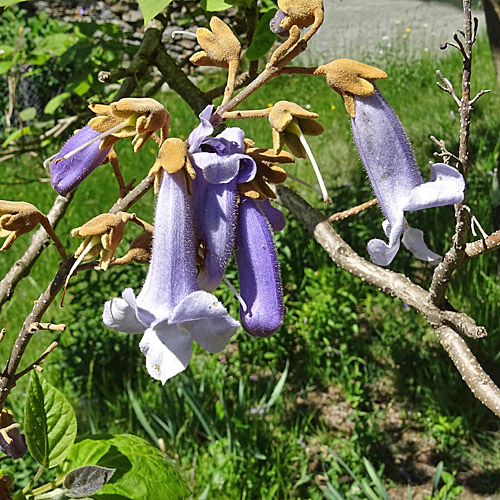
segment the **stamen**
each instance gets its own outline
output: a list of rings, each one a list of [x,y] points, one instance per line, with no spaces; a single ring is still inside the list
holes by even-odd
[[[137,118],[135,114],[126,121],[115,126],[90,140],[76,148],[64,156],[58,159],[57,162],[65,160],[71,157],[78,152],[87,147],[95,142],[124,128],[134,125]]]
[[[299,137],[301,143],[306,151],[311,163],[312,164],[318,180],[323,198],[325,203],[331,204],[333,202],[329,196],[325,185],[318,166],[310,148],[301,130]]]
[[[224,281],[239,301],[244,312],[246,312],[248,308],[245,302],[241,296],[237,291],[233,285],[228,280],[225,275],[223,275],[223,279]]]
[[[303,180],[287,172],[287,178],[289,178],[294,181],[303,185],[311,189],[317,193],[321,195],[323,194],[319,189]]]
[[[191,36],[195,38],[196,38],[196,33],[182,30],[176,30],[171,33],[171,37],[175,40],[175,36],[179,35],[180,36],[184,35]]]
[[[47,168],[50,163],[51,163],[53,159],[57,157],[58,153],[57,153],[47,158],[43,163],[43,167],[46,168]]]
[[[473,236],[477,237],[476,227],[478,229],[484,239],[487,239],[489,236],[482,227],[475,215],[473,215],[471,210],[469,206],[465,205],[464,206],[464,207],[469,213],[471,217],[470,224],[471,222],[471,231],[473,235]]]
[[[65,282],[61,299],[60,306],[64,308],[63,304],[67,287],[70,279],[76,269],[85,257],[90,251],[94,246],[100,242],[100,237],[95,237],[90,237],[90,241],[89,241],[84,249],[71,268],[65,281]]]

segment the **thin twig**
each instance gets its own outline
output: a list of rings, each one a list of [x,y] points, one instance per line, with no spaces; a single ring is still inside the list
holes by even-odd
[[[455,91],[453,86],[449,80],[443,76],[439,68],[436,72],[436,73],[440,79],[443,83],[443,84],[437,82],[437,86],[442,90],[450,94],[453,98],[459,107],[459,109],[461,105],[461,101],[458,97]]]
[[[327,220],[329,222],[335,222],[343,220],[354,215],[356,215],[363,211],[375,206],[379,203],[376,197],[373,199],[361,204],[344,211],[336,213],[330,216]]]
[[[464,207],[466,201],[465,196],[463,202],[455,207],[456,222],[452,248],[446,253],[441,263],[436,267],[430,288],[431,302],[440,307],[446,303],[445,294],[453,273],[466,259],[466,248],[469,225],[469,214]],[[463,0],[464,20],[465,29],[464,36],[464,46],[462,80],[462,94],[460,102],[460,117],[461,121],[460,132],[459,161],[458,167],[466,182],[467,180],[469,152],[468,147],[472,107],[470,101],[470,91],[473,35],[472,31],[471,6],[471,0]]]
[[[15,377],[16,382],[23,376],[35,369],[35,370],[42,371],[41,366],[40,366],[43,362],[46,357],[58,346],[58,342],[54,341],[50,345],[42,354],[36,361],[23,370],[17,373]]]
[[[434,156],[442,158],[444,161],[444,163],[448,164],[450,159],[451,158],[452,158],[458,162],[459,158],[454,154],[448,151],[446,147],[445,142],[442,140],[438,140],[435,136],[431,135],[430,138],[438,147],[440,147],[441,151],[440,153],[436,152],[433,153]]]
[[[471,106],[472,105],[483,95],[487,93],[491,92],[491,89],[482,89],[470,102]]]
[[[473,242],[467,243],[466,248],[466,254],[468,258],[474,258],[496,249],[500,248],[500,229],[490,235],[486,238],[482,238]]]

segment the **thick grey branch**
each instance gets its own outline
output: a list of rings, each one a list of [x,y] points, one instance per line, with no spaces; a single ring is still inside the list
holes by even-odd
[[[441,344],[448,354],[471,391],[480,401],[500,418],[500,390],[489,376],[483,369],[463,339],[450,327],[443,326],[435,329]]]
[[[481,367],[458,333],[475,338],[485,337],[486,333],[484,327],[477,326],[472,318],[463,313],[440,309],[430,302],[428,292],[412,282],[404,275],[377,266],[360,257],[338,234],[327,221],[323,220],[322,214],[315,210],[299,196],[283,186],[277,186],[278,201],[290,211],[313,236],[339,267],[375,286],[391,296],[397,297],[420,312],[435,330],[443,346],[473,393],[484,404],[500,417],[500,391]]]

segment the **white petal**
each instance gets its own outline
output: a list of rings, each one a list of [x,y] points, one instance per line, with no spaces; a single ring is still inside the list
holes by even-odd
[[[423,231],[408,226],[403,235],[402,241],[405,246],[416,258],[436,264],[441,260],[441,256],[431,251],[427,246],[424,239]]]
[[[176,323],[189,330],[194,340],[205,350],[212,353],[221,351],[239,326],[239,322],[233,319],[229,314],[226,309],[218,300],[215,296],[207,292],[202,291],[198,291],[191,294],[187,297],[174,309],[170,323]]]
[[[146,326],[137,319],[136,315],[135,298],[132,289],[128,288],[123,291],[122,298],[115,298],[105,303],[103,315],[103,321],[108,327],[127,333],[135,334],[145,332]]]
[[[146,356],[146,366],[149,374],[155,379],[160,380],[163,384],[169,379],[184,370],[188,365],[192,351],[192,338],[189,332],[185,329],[178,325],[170,325],[164,322],[147,329],[140,343],[141,352]]]
[[[403,206],[403,210],[408,211],[420,210],[428,208],[460,203],[464,198],[464,194],[465,182],[463,177],[454,167],[441,163],[432,165],[430,181],[422,184],[416,187],[411,191],[408,199]]]
[[[376,265],[382,266],[386,266],[390,264],[394,258],[398,251],[400,246],[400,241],[398,240],[391,246],[386,243],[382,240],[378,239],[372,239],[368,244],[367,248],[371,259]]]

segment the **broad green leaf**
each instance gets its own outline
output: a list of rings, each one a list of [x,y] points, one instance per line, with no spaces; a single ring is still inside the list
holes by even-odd
[[[276,9],[269,11],[261,17],[258,23],[250,45],[247,50],[246,55],[249,60],[255,60],[265,55],[273,45],[276,39],[276,35],[270,30],[269,24],[271,20],[276,12]]]
[[[26,121],[32,120],[35,119],[36,115],[36,108],[32,107],[30,107],[23,110],[19,113],[21,120]]]
[[[51,99],[46,105],[44,109],[44,113],[49,114],[53,114],[64,101],[71,96],[71,92],[64,92],[60,94]]]
[[[6,147],[7,145],[25,135],[31,134],[31,127],[28,126],[21,129],[16,130],[10,134],[9,135],[4,141],[2,144],[2,147]]]
[[[0,75],[3,74],[7,73],[10,69],[12,67],[13,63],[12,61],[7,60],[5,61],[0,61]]]
[[[57,33],[55,34],[49,35],[43,38],[38,42],[37,47],[33,50],[33,54],[38,55],[50,55],[61,56],[73,43],[74,35],[67,33]]]
[[[90,465],[78,468],[67,474],[63,484],[66,489],[66,496],[70,498],[83,498],[100,490],[111,478],[116,470],[116,469]]]
[[[18,490],[13,496],[12,499],[15,500],[26,500],[26,498],[22,490]]]
[[[102,467],[115,468],[116,471],[110,481],[97,492],[91,495],[96,500],[133,500],[156,499],[181,500],[186,498],[190,495],[190,491],[179,475],[163,456],[159,450],[138,437],[124,434],[125,435],[98,435],[86,437],[75,443],[67,460],[63,465],[63,472],[79,467],[90,465],[97,465]]]
[[[67,498],[65,494],[65,489],[60,488],[56,488],[56,489],[50,491],[50,492],[34,496],[34,500],[66,500]]]
[[[170,4],[173,0],[138,0],[138,2],[142,15],[144,19],[144,24],[146,24],[157,15]]]
[[[90,88],[90,83],[86,80],[84,80],[79,83],[72,89],[73,93],[78,94],[76,95],[81,96],[85,94]]]
[[[19,3],[26,1],[27,0],[0,0],[0,7],[6,7]]]
[[[77,427],[75,414],[70,404],[62,394],[33,370],[29,385],[25,411],[25,431],[28,448],[31,454],[36,461],[46,468],[50,468],[59,465],[69,453],[76,437]]]
[[[232,7],[233,4],[227,2],[223,0],[202,0],[201,3],[202,8],[207,11],[210,12],[222,11]]]

